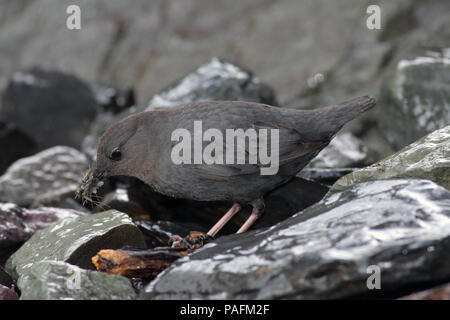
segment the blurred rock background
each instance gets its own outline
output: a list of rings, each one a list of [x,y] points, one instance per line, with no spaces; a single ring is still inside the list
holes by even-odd
[[[134,88],[137,106],[144,106],[157,93],[213,57],[224,58],[253,72],[275,91],[279,105],[300,108],[311,108],[335,103],[359,95],[370,94],[378,98],[380,118],[384,122],[391,122],[391,113],[385,105],[389,97],[389,88],[382,96],[379,89],[384,85],[389,86],[389,79],[399,61],[424,56],[434,59],[448,56],[450,33],[450,3],[444,0],[418,1],[414,0],[376,1],[346,0],[336,2],[321,0],[284,1],[244,0],[231,5],[226,1],[168,0],[137,0],[131,5],[125,1],[99,0],[94,1],[18,0],[0,0],[0,88],[5,89],[15,72],[35,67],[65,72],[94,84],[104,84],[120,88]],[[404,137],[385,145],[376,127],[367,125],[367,121],[376,121],[368,115],[365,122],[356,122],[346,127],[370,145],[376,159],[380,159],[429,132],[420,129],[420,136],[407,132],[410,139]],[[66,7],[75,3],[81,7],[81,30],[67,30],[66,25]],[[368,4],[379,4],[381,9],[381,30],[369,30],[366,26]],[[77,116],[86,123],[94,111],[84,109]],[[69,141],[69,145],[78,147],[75,142]]]
[[[322,0],[287,0],[283,1],[245,0],[230,5],[228,1],[168,0],[136,0],[132,5],[125,1],[103,0],[90,1],[20,0],[13,1],[1,0],[0,45],[1,50],[0,85],[4,87],[13,72],[35,65],[68,72],[92,82],[102,82],[135,86],[139,103],[144,103],[170,83],[214,56],[226,58],[255,72],[275,89],[282,104],[293,103],[297,106],[321,105],[362,93],[377,94],[377,85],[386,66],[392,61],[439,49],[449,37],[448,0],[419,1],[413,0],[377,1],[345,0],[337,2]],[[77,4],[81,7],[82,27],[80,31],[69,31],[66,27],[66,7],[71,4]],[[382,14],[382,30],[369,30],[366,26],[366,9],[369,4],[380,4]],[[307,80],[321,72],[325,77],[318,88]],[[313,99],[312,91],[324,91]]]
[[[113,243],[122,234],[116,231],[131,224],[125,214],[114,211],[107,214],[89,215],[110,208],[126,213],[137,227],[129,235],[134,239],[116,246],[135,245],[142,232],[148,248],[165,245],[170,235],[196,230],[206,231],[225,211],[230,204],[176,200],[157,194],[137,179],[115,178],[99,190],[104,202],[98,207],[84,206],[72,198],[84,171],[95,158],[98,140],[107,127],[132,113],[202,100],[247,100],[283,107],[305,109],[316,108],[368,94],[377,98],[377,108],[345,126],[341,133],[294,180],[266,196],[267,210],[252,232],[242,236],[231,236],[193,255],[192,263],[183,258],[139,294],[145,298],[339,298],[372,296],[364,284],[368,264],[379,264],[387,276],[387,291],[378,296],[396,297],[450,281],[448,262],[450,211],[450,2],[446,0],[339,0],[250,0],[232,1],[168,0],[0,0],[0,295],[0,299],[17,299],[22,290],[22,298],[135,299],[147,281],[132,289],[129,281],[79,269],[77,259],[61,258],[61,247],[85,257],[104,247],[98,243]],[[62,234],[73,232],[65,226],[72,220],[80,232],[73,238],[94,239],[92,246],[56,235],[63,243],[56,248],[32,235],[41,228],[53,236],[52,224],[61,220]],[[66,29],[67,7],[73,3],[81,7],[81,30]],[[374,3],[381,7],[381,30],[368,30],[366,7]],[[66,287],[66,278],[80,273],[87,288],[83,294]],[[226,227],[223,234],[233,233],[249,213],[245,210]],[[28,262],[24,257],[34,260],[30,277],[12,272]],[[188,277],[204,289],[200,295],[189,283],[184,287],[176,280]],[[96,292],[97,283],[114,283],[107,292]],[[323,220],[319,233],[309,236],[310,227]],[[221,252],[228,252],[229,262],[222,271]],[[214,265],[217,282],[202,265]],[[231,279],[229,288],[220,280],[224,274]],[[282,250],[283,259],[273,253]],[[7,259],[6,273],[1,266]],[[300,264],[305,274],[297,273]],[[122,297],[116,292],[127,289]],[[266,242],[260,234],[273,240]],[[26,241],[25,249],[17,250]]]

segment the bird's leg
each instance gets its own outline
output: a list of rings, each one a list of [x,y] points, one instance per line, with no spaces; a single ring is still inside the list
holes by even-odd
[[[251,204],[253,208],[250,216],[249,217],[237,232],[238,233],[242,233],[247,231],[255,222],[261,215],[264,211],[265,207],[264,200],[260,198],[252,202]]]
[[[240,211],[241,207],[242,206],[238,203],[234,203],[233,205],[224,215],[207,233],[208,236],[214,237],[223,227],[236,213]]]

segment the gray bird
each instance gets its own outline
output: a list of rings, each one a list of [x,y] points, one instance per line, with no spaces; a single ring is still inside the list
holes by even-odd
[[[228,200],[234,203],[230,210],[208,231],[208,235],[213,236],[240,210],[243,205],[250,204],[253,208],[251,215],[237,232],[246,232],[264,211],[264,195],[292,178],[314,158],[346,123],[375,106],[375,99],[367,96],[353,99],[337,105],[311,110],[301,110],[274,107],[262,104],[238,101],[213,101],[189,103],[173,108],[142,112],[128,117],[110,127],[101,138],[98,146],[96,161],[85,176],[77,193],[81,198],[89,200],[107,177],[116,176],[130,176],[138,178],[158,192],[173,197],[204,201]],[[208,164],[203,161],[199,163],[176,163],[173,158],[173,148],[183,140],[174,141],[173,134],[177,129],[183,129],[194,137],[194,121],[201,121],[203,133],[210,129],[215,129],[226,138],[226,129],[254,129],[256,133],[265,132],[269,138],[265,140],[259,136],[253,141],[257,148],[256,153],[260,152],[264,142],[278,144],[277,170],[275,174],[261,174],[261,170],[269,165],[258,159],[250,163],[250,156],[256,152],[250,148],[252,137],[248,137],[244,146],[244,163],[232,163],[225,161]],[[223,150],[215,149],[211,155],[224,160],[230,142],[223,142]],[[193,155],[212,143],[212,137],[209,141],[201,141],[201,148],[194,145],[189,149]],[[277,141],[268,133],[275,129],[278,133]],[[180,154],[184,155],[189,153],[187,149]]]

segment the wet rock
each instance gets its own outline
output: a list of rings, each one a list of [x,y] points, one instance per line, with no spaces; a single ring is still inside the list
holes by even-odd
[[[366,146],[370,146],[370,152],[373,152],[372,162],[366,164],[368,165],[373,164],[373,163],[389,156],[396,152],[394,150],[391,146],[386,140],[381,132],[379,127],[375,123],[372,127],[368,128],[363,137],[361,138]]]
[[[83,213],[78,211],[67,209],[47,207],[42,207],[34,209],[28,209],[22,208],[12,203],[0,203],[0,264],[3,264],[12,252],[13,252],[32,236],[36,231],[41,230],[62,219],[71,217],[73,218],[78,217],[83,215]]]
[[[135,221],[135,223],[139,228],[143,234],[148,248],[153,248],[163,246],[167,246],[171,237],[178,235],[184,237],[189,234],[190,231],[194,230],[198,230],[206,232],[206,228],[200,226],[193,223],[177,223],[170,221]]]
[[[19,298],[19,297],[15,291],[7,287],[0,284],[0,300],[18,300]]]
[[[141,298],[160,299],[272,299],[276,298],[299,299],[328,299],[385,295],[402,296],[403,290],[422,283],[447,280],[450,275],[450,260],[445,258],[450,247],[450,192],[432,182],[425,180],[404,180],[400,179],[362,183],[327,197],[315,205],[270,228],[224,237],[213,242],[174,263],[145,288]],[[381,290],[369,290],[367,286],[368,278],[373,273],[366,270],[373,265],[379,267],[381,278]]]
[[[305,168],[297,174],[297,177],[312,181],[329,186],[330,186],[342,177],[358,169],[356,168]]]
[[[135,105],[135,100],[134,93],[133,89],[128,87],[122,88],[114,88],[109,86],[97,85],[93,85],[92,88],[96,100],[98,104],[104,111],[111,112],[114,114],[116,114],[130,107]]]
[[[277,105],[275,95],[272,89],[263,83],[249,71],[243,69],[224,60],[213,58],[213,59],[187,75],[165,90],[152,97],[146,110],[175,106],[189,102],[213,100],[235,100],[257,102],[272,105]]]
[[[27,277],[30,272],[30,268],[34,263],[44,260],[50,260],[63,261],[87,269],[93,269],[91,259],[100,249],[116,249],[128,245],[138,247],[145,247],[145,243],[139,230],[127,215],[118,211],[110,210],[101,213],[74,218],[66,218],[51,226],[34,234],[24,245],[9,258],[5,266],[6,269],[15,280],[19,277]]]
[[[64,145],[79,148],[84,137],[88,131],[90,122],[95,118],[99,108],[89,85],[75,76],[55,71],[51,71],[36,68],[14,73],[4,93],[1,106],[0,115],[15,124],[22,131],[37,142],[38,151],[57,145]]]
[[[395,149],[398,150],[427,134],[450,124],[450,69],[450,58],[421,57],[410,60],[402,60],[397,64],[395,69],[383,88],[379,105],[379,123],[382,132]]]
[[[385,179],[406,178],[421,178],[431,180],[450,190],[450,125],[428,135],[406,147],[391,156],[376,163],[370,166],[353,172],[343,177],[336,182],[331,189],[331,191],[339,191],[361,182]]]
[[[350,133],[341,133],[334,138],[327,147],[326,147],[312,160],[308,166],[308,168],[346,168],[359,167],[370,163],[371,160],[368,154],[369,152],[368,148],[362,143],[362,141]]]
[[[20,300],[128,300],[136,298],[136,293],[131,283],[127,278],[116,275],[111,275],[101,272],[85,270],[73,265],[59,261],[41,261],[34,264],[30,269],[28,277],[19,279],[18,285],[22,288]]]
[[[0,285],[6,286],[7,287],[11,287],[12,283],[13,285],[13,281],[12,279],[6,271],[0,266]]]
[[[117,114],[109,113],[102,113],[92,124],[89,133],[83,141],[81,149],[93,159],[96,159],[96,152],[99,139],[109,126],[134,113],[159,108],[176,106],[181,104],[195,101],[216,100],[236,100],[251,101],[274,105],[278,105],[272,89],[263,83],[249,71],[243,69],[224,60],[213,58],[212,60],[204,64],[161,92],[152,97],[146,109],[139,107],[131,107]]]
[[[446,284],[441,286],[436,287],[426,290],[418,292],[416,292],[407,296],[401,298],[401,300],[450,300],[450,284]]]
[[[32,156],[20,159],[13,163],[0,178],[0,201],[16,203],[21,206],[30,206],[37,207],[42,205],[57,206],[59,202],[68,197],[72,198],[79,184],[81,175],[88,167],[88,160],[86,156],[77,150],[70,147],[62,146],[58,146],[42,151]]]
[[[15,125],[10,122],[4,120],[0,120],[0,150],[2,150],[2,157],[0,157],[0,174],[2,174],[9,166],[13,162],[20,158],[25,157],[30,155],[36,151],[36,143],[30,137],[20,130]]]

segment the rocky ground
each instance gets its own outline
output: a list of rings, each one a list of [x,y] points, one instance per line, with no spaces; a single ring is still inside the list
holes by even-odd
[[[375,31],[365,28],[366,1],[243,1],[232,7],[223,2],[171,1],[136,1],[132,7],[123,1],[79,1],[87,13],[82,32],[69,32],[60,26],[67,4],[63,1],[0,1],[0,85],[3,89],[0,102],[0,225],[0,299],[324,299],[367,298],[450,299],[450,31],[448,1],[378,1],[384,13],[382,30]],[[100,250],[125,248],[122,253],[131,253],[133,248],[152,249],[166,245],[173,234],[185,236],[192,230],[207,231],[231,205],[224,202],[207,203],[164,197],[136,179],[121,177],[112,179],[98,191],[103,199],[99,206],[84,205],[74,198],[75,190],[95,157],[98,140],[107,127],[132,113],[158,108],[166,108],[190,101],[213,100],[241,100],[261,102],[281,107],[310,108],[336,103],[365,93],[377,97],[377,109],[348,125],[295,179],[266,195],[266,212],[249,233],[233,234],[250,213],[248,208],[234,218],[214,240],[190,254],[168,253],[172,263],[155,277],[137,278],[97,271],[91,260]]]

